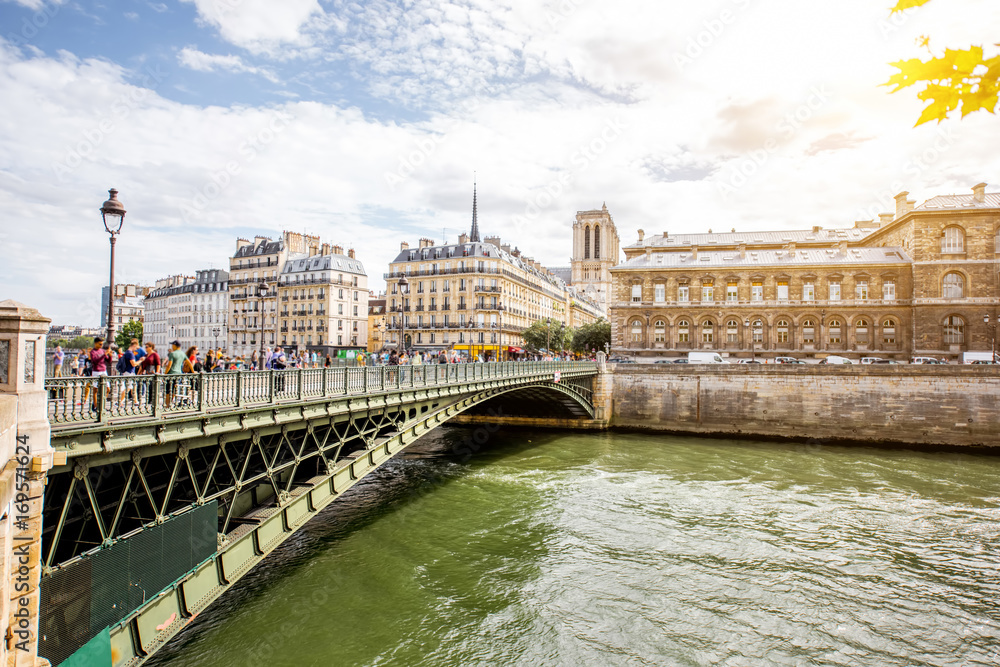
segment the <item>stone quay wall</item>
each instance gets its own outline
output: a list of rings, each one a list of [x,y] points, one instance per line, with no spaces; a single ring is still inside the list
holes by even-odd
[[[785,438],[818,442],[892,443],[910,445],[1000,447],[1000,368],[985,366],[952,366],[688,365],[614,365],[611,427],[669,432],[768,439]]]

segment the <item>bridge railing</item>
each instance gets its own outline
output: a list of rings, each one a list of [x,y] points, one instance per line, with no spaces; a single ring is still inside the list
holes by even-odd
[[[467,383],[486,379],[543,376],[558,371],[597,370],[594,362],[554,362],[516,362],[298,369],[279,371],[241,371],[225,373],[51,378],[46,381],[49,420],[53,424],[99,423],[160,418],[174,413],[211,412],[272,404],[312,400],[319,398],[387,392],[420,387]]]

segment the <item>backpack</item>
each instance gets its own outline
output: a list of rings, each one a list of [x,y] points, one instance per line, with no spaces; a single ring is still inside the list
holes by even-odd
[[[130,366],[126,358],[125,354],[121,354],[116,364],[116,370],[119,375],[126,373]]]

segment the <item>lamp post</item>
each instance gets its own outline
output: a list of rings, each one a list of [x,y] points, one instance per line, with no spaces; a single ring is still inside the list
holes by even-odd
[[[264,338],[265,334],[264,317],[264,301],[268,295],[269,291],[266,281],[262,278],[258,284],[257,290],[260,306],[261,328],[260,333],[259,356],[258,366],[261,371],[265,368],[264,350]]]
[[[405,346],[405,314],[407,309],[406,304],[406,296],[409,291],[409,283],[405,276],[401,276],[398,282],[398,286],[401,297],[400,300],[400,338],[398,347],[399,355],[402,356]]]
[[[222,330],[218,327],[213,327],[212,331],[215,342],[215,349],[218,353],[218,337]]]
[[[998,324],[1000,324],[1000,316],[995,316],[992,323],[989,314],[984,314],[983,320],[984,324],[991,334],[991,345],[992,357],[991,361],[996,362],[996,332]]]
[[[110,263],[109,286],[109,297],[107,317],[107,348],[110,349],[114,341],[113,305],[114,301],[114,269],[116,236],[120,234],[126,212],[125,208],[117,198],[118,191],[113,188],[109,190],[109,199],[105,201],[100,209],[104,225],[110,236]]]
[[[498,303],[499,321],[499,348],[498,361],[503,362],[504,360],[503,337],[503,329],[502,327],[503,323],[502,319],[505,308],[502,302]]]
[[[750,336],[751,348],[751,361],[755,361],[755,347],[754,332],[751,328],[751,321],[746,317],[744,324],[745,330],[749,331]],[[758,320],[753,323],[756,327],[756,323],[760,321]]]

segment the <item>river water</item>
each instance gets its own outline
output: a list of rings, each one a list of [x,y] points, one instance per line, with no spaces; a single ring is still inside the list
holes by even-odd
[[[1000,456],[784,444],[621,433],[493,432],[444,427],[365,480],[302,529],[149,663],[174,666],[337,665],[909,665],[999,665],[1000,657]],[[466,446],[472,434],[486,442],[475,454]]]

